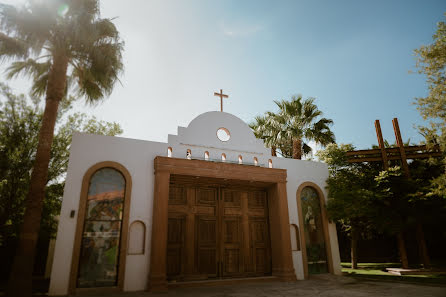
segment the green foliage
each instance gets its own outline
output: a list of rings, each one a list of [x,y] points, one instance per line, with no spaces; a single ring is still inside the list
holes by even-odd
[[[431,181],[442,174],[442,166],[426,161],[416,160],[409,164],[411,175],[410,179],[403,175],[399,166],[391,167],[387,170],[382,170],[380,163],[347,163],[346,151],[355,150],[351,144],[329,144],[326,148],[317,153],[318,158],[328,165],[330,174],[327,181],[328,195],[327,211],[331,220],[338,222],[348,233],[355,229],[364,237],[385,233],[389,235],[395,234],[413,226],[418,222],[430,223],[443,221],[446,216],[446,202],[439,196],[431,193]]]
[[[387,233],[394,234],[401,230],[403,230],[409,225],[415,225],[415,219],[413,216],[414,210],[409,200],[409,195],[416,190],[415,184],[404,176],[399,165],[380,172],[374,179],[376,183],[375,188],[376,193],[373,205],[375,209],[375,215],[374,222],[377,228],[382,231]]]
[[[311,148],[308,144],[309,140],[325,146],[336,141],[333,133],[330,128],[334,121],[326,118],[320,118],[323,114],[314,103],[315,98],[310,98],[303,100],[301,95],[291,97],[290,101],[280,100],[282,101],[274,101],[279,109],[278,113],[267,112],[262,116],[257,116],[250,126],[257,138],[263,139],[268,147],[275,147],[279,149],[282,156],[289,158],[296,155],[301,156],[303,151],[305,156],[311,152]],[[293,142],[298,141],[298,147],[293,147]],[[296,148],[299,152],[295,152]]]
[[[437,24],[437,30],[433,37],[433,43],[415,50],[417,61],[416,65],[419,73],[426,76],[429,92],[427,97],[416,98],[417,107],[424,119],[430,119],[430,127],[420,127],[420,131],[427,139],[427,144],[439,144],[443,152],[446,152],[446,23],[442,21]],[[446,197],[446,171],[445,174],[440,175],[432,181],[432,194],[437,194]],[[446,158],[442,161],[446,164]]]
[[[325,162],[328,166],[330,171],[336,171],[340,169],[344,168],[350,165],[347,161],[348,159],[346,155],[346,151],[351,151],[355,149],[352,144],[339,144],[333,143],[327,145],[325,149],[317,152],[316,155],[321,161]]]
[[[374,225],[371,221],[373,209],[372,205],[374,196],[374,176],[378,173],[377,169],[369,164],[357,163],[347,163],[346,151],[354,150],[354,146],[350,144],[329,144],[325,149],[317,152],[318,158],[329,166],[330,175],[327,181],[328,195],[327,211],[330,219],[339,223],[348,234],[353,229],[364,236],[368,234]]]
[[[90,103],[94,103],[110,94],[123,69],[122,58],[123,43],[116,28],[111,19],[99,19],[99,0],[54,0],[36,1],[30,0],[27,4],[20,7],[0,3],[0,60],[13,60],[8,69],[8,77],[13,78],[23,74],[33,80],[31,89],[33,97],[45,95],[51,71],[58,61],[68,62],[67,86],[77,98],[84,97]]]
[[[32,170],[35,157],[39,131],[43,113],[39,100],[35,98],[27,98],[23,95],[14,95],[7,86],[0,84],[0,217],[0,246],[5,239],[17,236],[24,214],[24,202],[30,182],[30,174]],[[47,187],[46,186],[41,231],[51,236],[55,234],[57,222],[55,218],[59,213],[64,184],[64,180],[67,169],[69,154],[73,131],[114,136],[121,134],[122,130],[118,124],[101,121],[81,113],[71,113],[73,98],[64,101],[60,107],[58,120],[51,153]]]

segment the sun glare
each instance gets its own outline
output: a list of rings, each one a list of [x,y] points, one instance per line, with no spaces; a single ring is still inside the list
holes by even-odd
[[[64,4],[60,6],[58,10],[58,15],[62,17],[64,17],[67,12],[68,12],[69,8],[70,7],[66,4]]]

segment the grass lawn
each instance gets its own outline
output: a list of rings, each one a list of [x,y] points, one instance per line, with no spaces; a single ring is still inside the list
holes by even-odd
[[[400,276],[391,274],[385,271],[386,268],[395,267],[401,267],[400,263],[358,263],[358,269],[351,269],[351,263],[346,263],[341,263],[342,267],[342,271],[344,275],[359,278],[363,278],[379,280],[392,281],[412,282],[416,283],[437,284],[441,284],[446,285],[446,275],[437,274],[419,275],[406,275]]]

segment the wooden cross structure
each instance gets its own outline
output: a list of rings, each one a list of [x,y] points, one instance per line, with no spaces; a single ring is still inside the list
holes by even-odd
[[[378,139],[379,149],[361,150],[350,151],[346,153],[348,158],[348,162],[352,163],[369,162],[382,162],[384,170],[388,170],[388,161],[393,160],[401,160],[401,166],[407,178],[411,177],[410,176],[409,168],[407,162],[408,159],[421,159],[433,157],[441,157],[442,154],[438,145],[431,147],[427,147],[426,145],[404,146],[401,135],[397,117],[392,120],[396,139],[397,147],[386,148],[383,139],[379,120],[375,120],[375,125],[377,137]],[[430,268],[430,261],[427,250],[422,224],[418,221],[416,229],[416,235],[419,248],[420,257],[425,268]],[[408,261],[402,231],[397,236],[398,244],[403,268],[408,268]]]
[[[223,112],[223,98],[227,98],[230,96],[223,94],[223,90],[221,89],[220,88],[220,93],[214,92],[214,96],[218,96],[220,97],[221,105],[221,112]]]
[[[359,150],[351,151],[347,152],[348,162],[352,163],[369,162],[382,162],[384,170],[388,170],[388,161],[393,160],[400,160],[402,169],[408,178],[410,175],[407,160],[410,159],[420,159],[434,157],[440,157],[442,154],[438,145],[436,145],[432,148],[428,148],[426,145],[404,146],[401,135],[397,118],[394,118],[392,121],[396,139],[397,147],[393,147],[387,148],[385,147],[379,120],[375,120],[375,125],[377,137],[378,139],[379,149]]]

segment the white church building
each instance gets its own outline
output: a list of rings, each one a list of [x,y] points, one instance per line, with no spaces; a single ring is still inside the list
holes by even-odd
[[[76,294],[86,290],[165,291],[170,287],[199,284],[203,282],[247,281],[302,280],[315,273],[341,274],[339,250],[335,224],[329,222],[325,208],[327,194],[325,188],[329,170],[324,163],[271,156],[271,150],[265,147],[263,141],[256,138],[247,124],[235,116],[225,112],[207,112],[193,119],[187,127],[179,127],[177,135],[169,135],[167,143],[76,133],[73,137],[52,267],[49,295]]]

